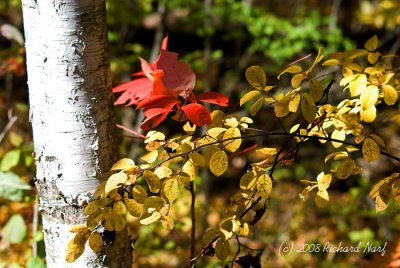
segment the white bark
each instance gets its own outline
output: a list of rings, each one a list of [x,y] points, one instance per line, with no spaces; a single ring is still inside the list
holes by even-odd
[[[126,234],[109,239],[109,244],[101,254],[95,254],[87,247],[84,254],[73,263],[68,265],[65,260],[66,246],[72,236],[66,230],[71,226],[85,221],[82,212],[82,202],[87,201],[98,184],[100,175],[108,170],[116,157],[116,147],[113,139],[115,126],[112,99],[109,63],[106,50],[107,46],[105,8],[105,0],[22,0],[26,41],[27,63],[30,105],[37,167],[37,183],[40,209],[42,213],[46,247],[46,258],[48,267],[129,267],[131,261],[128,242]]]

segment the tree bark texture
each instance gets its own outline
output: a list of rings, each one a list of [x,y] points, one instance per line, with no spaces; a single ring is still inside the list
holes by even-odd
[[[96,254],[87,246],[84,254],[72,264],[67,264],[65,260],[66,246],[73,235],[67,231],[71,226],[85,222],[82,206],[88,200],[99,183],[103,173],[107,172],[117,156],[117,150],[114,139],[115,126],[109,64],[107,52],[107,39],[105,5],[105,0],[22,0],[26,42],[27,64],[30,105],[30,119],[32,124],[35,148],[35,157],[37,166],[36,183],[39,194],[39,204],[42,215],[46,249],[46,258],[48,267],[130,267],[131,257],[127,233],[112,238],[101,254]]]

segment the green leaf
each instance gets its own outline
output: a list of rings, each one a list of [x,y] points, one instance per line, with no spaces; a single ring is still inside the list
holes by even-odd
[[[32,257],[27,263],[27,264],[26,268],[46,268],[46,266],[44,262],[41,258],[37,257]]]
[[[3,198],[7,199],[11,201],[21,201],[23,198],[25,192],[23,191],[31,190],[31,186],[24,182],[20,177],[15,174],[11,172],[0,172],[0,197]]]
[[[20,214],[15,214],[10,218],[4,227],[2,231],[2,239],[6,242],[8,242],[12,244],[17,244],[22,242],[25,238],[27,234],[27,228],[23,218]]]
[[[4,171],[8,171],[14,167],[17,166],[20,159],[21,154],[21,150],[17,149],[15,149],[8,152],[4,155],[0,164],[0,170]]]

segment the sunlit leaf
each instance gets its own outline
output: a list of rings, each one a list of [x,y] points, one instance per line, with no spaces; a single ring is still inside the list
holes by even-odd
[[[128,179],[128,178],[127,174],[120,172],[110,176],[110,177],[107,181],[106,185],[105,186],[105,193],[106,195],[113,190],[119,188],[121,184],[124,184]]]
[[[302,71],[302,70],[301,66],[295,65],[291,65],[280,73],[277,78],[280,79],[280,76],[285,73],[298,73]]]
[[[240,102],[240,106],[244,105],[246,103],[252,99],[260,95],[261,93],[261,92],[257,90],[253,90],[248,92],[242,97],[241,96]]]
[[[178,182],[177,179],[173,178],[174,179],[170,179],[166,180],[163,186],[163,192],[168,199],[171,204],[178,196],[179,192],[178,186]]]
[[[27,227],[23,218],[20,214],[14,214],[9,218],[7,222],[4,226],[2,230],[2,240],[11,244],[17,244],[22,243],[25,238],[26,238],[27,232]]]
[[[232,127],[227,130],[226,131],[223,136],[223,140],[225,140],[223,143],[226,149],[231,152],[235,152],[240,146],[242,141],[241,136],[240,130],[239,129],[235,127]]]
[[[383,85],[382,87],[384,95],[384,100],[387,105],[393,105],[397,102],[398,98],[398,92],[392,86],[388,85]]]
[[[257,182],[257,189],[262,198],[267,199],[268,199],[271,193],[272,189],[272,180],[269,175],[265,173],[265,174],[262,175],[258,177]]]
[[[21,150],[19,149],[15,149],[8,151],[2,158],[0,164],[0,170],[3,171],[8,171],[12,169],[14,167],[18,165],[20,158],[21,154]]]
[[[131,215],[135,217],[140,217],[141,214],[143,210],[143,205],[138,203],[135,199],[133,199],[125,198],[124,201],[125,206],[130,215]]]
[[[210,160],[210,169],[212,173],[216,176],[220,176],[223,174],[224,174],[228,167],[228,158],[226,154],[223,150],[219,150],[213,154]]]
[[[323,191],[318,191],[315,196],[315,198],[314,200],[317,206],[317,207],[322,208],[326,207],[328,205],[329,199],[329,195],[327,191],[325,190],[321,190]]]
[[[332,175],[330,174],[324,174],[324,172],[321,172],[317,177],[318,186],[318,190],[321,191],[323,191],[329,188],[330,184],[332,180]]]
[[[361,104],[361,108],[365,110],[374,105],[378,99],[379,91],[378,87],[374,85],[369,85],[365,90],[361,92],[360,98]]]
[[[343,141],[346,139],[346,134],[344,129],[342,129],[340,130],[336,129],[332,132],[331,137],[331,138],[336,140]],[[334,148],[338,148],[343,145],[343,143],[334,141],[332,141],[332,144]]]

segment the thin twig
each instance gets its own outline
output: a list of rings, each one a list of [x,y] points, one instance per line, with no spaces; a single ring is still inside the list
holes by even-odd
[[[16,115],[12,116],[10,116],[11,114],[10,110],[9,113],[9,120],[7,124],[3,130],[0,134],[0,143],[1,143],[7,133],[11,128],[16,121],[17,121],[17,117]]]
[[[192,223],[191,236],[191,242],[190,267],[195,267],[195,259],[194,261],[195,256],[196,236],[196,224],[195,205],[195,196],[194,183],[192,180],[189,185],[190,189],[191,197],[191,219]]]

